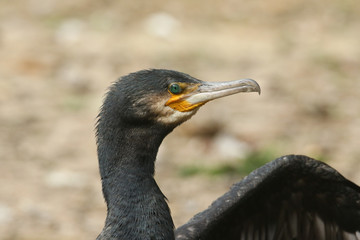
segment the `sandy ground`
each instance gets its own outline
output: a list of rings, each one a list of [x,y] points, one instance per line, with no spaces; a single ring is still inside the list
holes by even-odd
[[[356,1],[288,1],[282,0],[260,1],[160,1],[69,1],[12,0],[0,2],[0,180],[0,239],[94,239],[102,228],[106,212],[99,179],[94,132],[96,116],[107,87],[120,76],[137,70],[149,68],[164,68],[182,71],[204,80],[223,81],[247,77],[256,79],[262,87],[262,94],[241,94],[207,104],[191,120],[180,127],[165,139],[158,156],[156,174],[157,181],[168,199],[176,225],[184,223],[195,213],[205,208],[239,178],[232,176],[213,177],[201,175],[185,178],[179,174],[179,169],[193,163],[203,166],[212,166],[220,162],[233,161],[237,155],[242,156],[248,152],[272,149],[278,156],[291,153],[305,154],[325,160],[354,182],[360,184],[360,152],[359,148],[360,130],[360,3]],[[208,134],[216,128],[216,134]]]

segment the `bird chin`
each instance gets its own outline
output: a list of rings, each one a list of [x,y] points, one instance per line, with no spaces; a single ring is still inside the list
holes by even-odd
[[[198,108],[194,109],[190,111],[183,112],[175,110],[169,107],[166,107],[166,111],[161,114],[161,115],[157,120],[159,123],[167,125],[171,124],[176,126],[188,120],[197,112]]]

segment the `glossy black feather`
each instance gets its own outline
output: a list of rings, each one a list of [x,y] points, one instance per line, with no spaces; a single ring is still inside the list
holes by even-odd
[[[254,171],[248,176],[233,186],[231,190],[217,200],[205,211],[197,215],[186,224],[176,230],[176,239],[247,239],[251,240],[260,239],[308,239],[359,239],[360,235],[356,238],[356,232],[360,232],[360,188],[340,175],[337,171],[322,162],[314,160],[305,156],[289,155],[275,160]]]

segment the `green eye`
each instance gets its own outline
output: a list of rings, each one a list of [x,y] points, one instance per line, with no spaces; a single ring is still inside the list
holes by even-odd
[[[173,83],[175,84],[171,84],[169,87],[169,91],[174,94],[178,94],[182,92],[182,90],[179,84]]]

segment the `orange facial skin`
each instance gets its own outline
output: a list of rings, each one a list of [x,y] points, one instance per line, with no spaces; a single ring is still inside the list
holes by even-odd
[[[182,112],[186,112],[191,111],[205,104],[207,102],[204,102],[193,104],[187,101],[186,98],[193,93],[198,89],[199,84],[178,83],[183,90],[180,94],[176,94],[169,92],[171,96],[169,100],[167,101],[165,105],[170,107],[174,109],[175,110]]]

